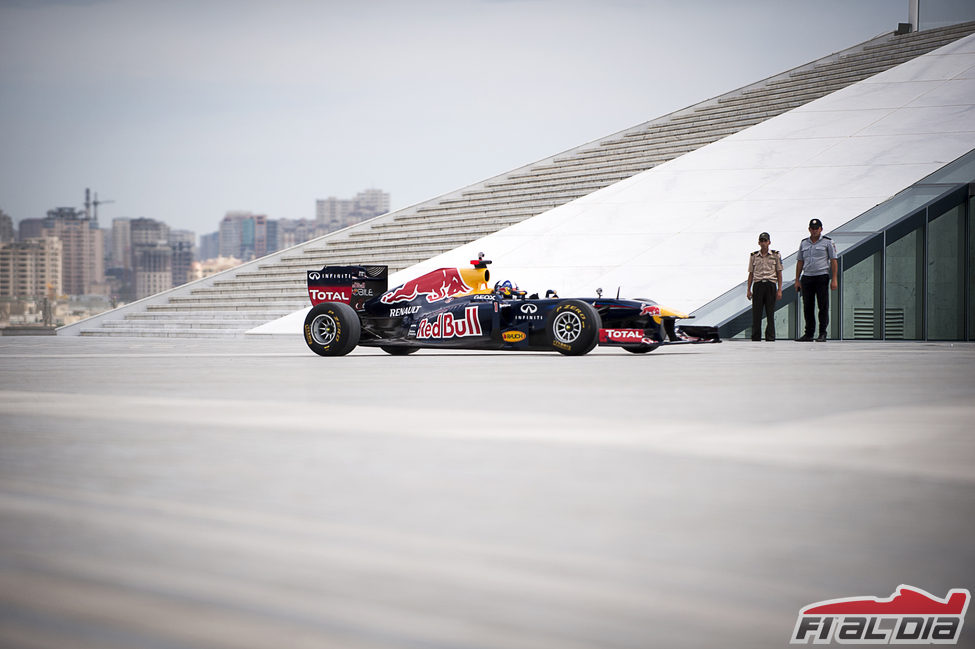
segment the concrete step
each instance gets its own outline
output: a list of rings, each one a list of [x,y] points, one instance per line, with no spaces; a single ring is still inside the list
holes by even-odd
[[[142,330],[158,328],[167,329],[201,329],[205,330],[226,329],[250,329],[266,323],[264,319],[252,320],[199,319],[185,318],[158,318],[150,320],[130,320],[110,321],[103,323],[103,327],[114,330],[123,329],[138,329]]]
[[[101,336],[136,337],[183,338],[227,338],[243,336],[247,330],[212,330],[149,328],[124,328],[112,329],[100,328],[98,329],[85,329],[81,331],[80,335],[88,337]]]
[[[208,311],[221,312],[226,311],[235,312],[250,312],[254,314],[260,313],[262,317],[268,316],[275,318],[283,316],[307,305],[307,298],[304,302],[294,301],[275,304],[275,308],[269,309],[266,304],[228,300],[218,301],[206,301],[182,303],[168,303],[148,306],[146,311],[151,313],[181,311]]]
[[[177,321],[199,323],[204,325],[210,323],[225,324],[232,327],[247,326],[256,323],[264,322],[266,317],[280,317],[292,312],[291,310],[268,312],[260,312],[204,311],[196,310],[188,311],[174,310],[170,311],[128,315],[122,320],[115,320],[104,323],[107,325],[111,322],[124,322],[139,326],[143,323]]]
[[[303,298],[300,293],[296,294],[266,294],[262,295],[246,294],[241,294],[233,296],[217,293],[212,294],[198,294],[186,296],[180,296],[171,298],[168,304],[177,306],[184,305],[194,305],[202,303],[220,302],[235,299],[245,300],[249,303],[262,306],[275,305],[281,303],[292,303]]]
[[[209,300],[218,299],[241,299],[254,300],[255,292],[245,285],[237,288],[207,289],[192,293],[189,299],[205,299]],[[299,288],[281,292],[272,297],[266,297],[257,298],[258,301],[270,302],[277,301],[291,301],[301,299],[307,296],[306,288]]]

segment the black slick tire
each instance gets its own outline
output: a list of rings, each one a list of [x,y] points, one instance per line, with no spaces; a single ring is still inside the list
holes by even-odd
[[[591,304],[578,300],[563,300],[556,305],[549,316],[546,329],[550,343],[555,350],[565,355],[584,355],[591,351],[597,344],[601,320],[599,314]]]
[[[305,342],[312,351],[321,356],[342,356],[352,351],[358,343],[361,333],[361,326],[358,314],[347,304],[335,302],[324,302],[313,307],[305,317],[303,332]]]

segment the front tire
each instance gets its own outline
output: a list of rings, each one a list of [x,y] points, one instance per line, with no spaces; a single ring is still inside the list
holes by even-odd
[[[546,329],[552,347],[557,351],[565,355],[583,355],[588,353],[596,346],[601,322],[600,316],[593,306],[580,300],[565,300],[556,305],[549,318]]]
[[[313,307],[306,316],[303,330],[305,341],[309,348],[317,354],[323,356],[340,356],[348,354],[357,346],[361,333],[361,326],[358,314],[348,304],[333,302],[324,302]]]

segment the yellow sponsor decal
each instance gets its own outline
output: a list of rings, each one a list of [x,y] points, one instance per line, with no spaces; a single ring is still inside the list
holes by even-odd
[[[502,339],[506,342],[512,343],[521,341],[525,340],[526,336],[523,332],[519,331],[507,331],[502,333]]]

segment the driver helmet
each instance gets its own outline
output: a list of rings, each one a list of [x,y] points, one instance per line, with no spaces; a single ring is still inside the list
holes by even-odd
[[[495,284],[494,291],[496,295],[499,295],[504,298],[510,298],[518,290],[516,285],[509,280],[500,281]]]

